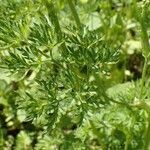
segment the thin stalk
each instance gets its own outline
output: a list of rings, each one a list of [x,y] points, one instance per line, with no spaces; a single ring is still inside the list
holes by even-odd
[[[77,12],[74,5],[72,0],[67,0],[70,8],[73,16],[75,20],[76,24],[78,28],[81,28],[81,23]]]
[[[142,45],[144,52],[143,53],[147,56],[144,56],[148,58],[150,54],[150,48],[149,39],[148,35],[147,30],[144,24],[144,20],[142,20],[141,23],[141,31],[142,31],[141,35],[142,41]]]
[[[44,3],[48,11],[48,15],[53,25],[54,25],[55,31],[57,35],[57,41],[60,42],[62,42],[62,44],[61,45],[62,51],[63,49],[62,53],[66,50],[66,46],[64,41],[63,43],[62,40],[63,42],[63,36],[61,28],[59,22],[57,15],[57,13],[55,9],[54,5],[52,1],[50,2],[47,1],[49,0],[43,0]]]
[[[143,100],[142,95],[143,95],[143,91],[146,80],[146,73],[148,68],[148,64],[150,52],[150,47],[148,35],[147,30],[145,23],[145,10],[143,6],[143,11],[141,17],[140,23],[141,27],[141,41],[143,49],[143,54],[145,59],[142,75],[141,83],[140,98],[139,96],[140,100]],[[149,150],[150,148],[150,113],[148,112],[147,111],[148,115],[148,124],[145,131],[144,144],[144,150]]]
[[[63,36],[62,35],[61,27],[60,26],[57,15],[54,5],[52,2],[48,2],[48,0],[43,0],[44,3],[48,11],[48,15],[53,25],[54,25],[55,31],[57,35],[58,42],[60,42],[61,41]]]
[[[126,139],[124,150],[128,150],[129,141],[130,140]]]
[[[145,56],[145,60],[143,69],[142,73],[141,86],[140,94],[139,98],[141,101],[142,98],[144,85],[146,80],[146,74],[148,66],[148,60]]]
[[[0,125],[0,149],[3,150],[4,144],[4,143],[3,130],[2,131],[1,124]]]
[[[148,123],[145,135],[144,140],[144,150],[149,150],[150,148],[150,114],[149,112]]]

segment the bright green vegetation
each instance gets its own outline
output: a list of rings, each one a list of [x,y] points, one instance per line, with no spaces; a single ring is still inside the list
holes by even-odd
[[[150,44],[150,0],[0,0],[0,150],[104,150],[150,150]]]

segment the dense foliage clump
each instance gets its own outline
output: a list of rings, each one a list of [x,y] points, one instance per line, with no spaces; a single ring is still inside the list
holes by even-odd
[[[150,80],[149,76],[150,50],[150,4],[149,0],[138,1],[134,0],[91,0],[12,0],[0,0],[0,101],[0,149],[9,150],[28,150],[32,149],[39,150],[107,150],[150,150]]]

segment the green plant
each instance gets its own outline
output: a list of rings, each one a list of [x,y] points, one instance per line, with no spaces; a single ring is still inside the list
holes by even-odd
[[[39,150],[60,149],[68,150],[77,149],[82,150],[86,149],[119,150],[141,149],[146,150],[150,149],[150,108],[149,67],[150,47],[149,43],[150,23],[150,1],[123,0],[121,1],[109,0],[104,1],[98,0],[89,1],[53,0],[7,0],[3,2],[0,0],[0,66],[1,70],[0,91],[0,149],[35,149]],[[136,58],[141,60],[137,67],[134,61],[133,70],[129,70],[130,66],[127,63],[132,56],[130,53],[135,54]],[[131,47],[130,41],[143,43],[138,47]],[[137,77],[136,72],[142,74],[141,78]],[[138,52],[141,57],[136,56]]]

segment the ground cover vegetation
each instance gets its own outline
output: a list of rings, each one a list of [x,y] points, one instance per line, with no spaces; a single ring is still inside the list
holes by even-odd
[[[150,0],[0,0],[0,150],[95,150],[150,150],[150,66],[149,68],[150,60]]]

